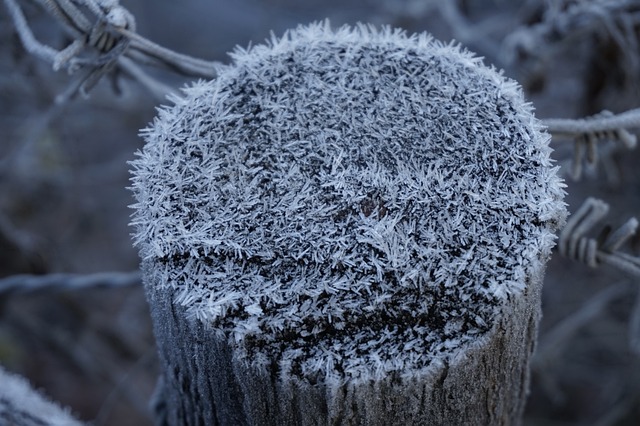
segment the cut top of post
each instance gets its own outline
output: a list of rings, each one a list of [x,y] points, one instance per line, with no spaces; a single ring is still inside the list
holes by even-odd
[[[194,84],[171,106],[163,107],[152,125],[142,132],[147,144],[133,163],[135,240],[145,261],[151,263],[160,281],[147,284],[175,292],[175,303],[184,305],[192,319],[222,332],[251,362],[277,365],[281,372],[308,378],[361,380],[382,377],[390,372],[417,371],[482,337],[493,325],[502,305],[525,289],[532,271],[540,270],[553,246],[555,229],[564,219],[563,186],[550,159],[549,137],[537,122],[518,85],[456,45],[439,43],[428,36],[362,26],[332,30],[324,23],[301,27],[261,45],[233,52],[231,65],[221,67],[216,80]]]

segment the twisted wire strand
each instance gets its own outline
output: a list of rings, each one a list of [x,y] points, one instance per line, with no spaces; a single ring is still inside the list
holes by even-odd
[[[116,0],[35,0],[36,3],[49,13],[74,40],[63,49],[57,50],[38,41],[31,30],[17,0],[3,0],[23,45],[28,52],[52,64],[53,70],[66,69],[71,73],[82,70],[79,74],[79,84],[72,83],[64,96],[58,97],[58,101],[65,101],[80,93],[85,94],[108,73],[117,68],[137,80],[158,98],[164,100],[167,94],[168,86],[161,84],[150,84],[151,77],[139,68],[133,69],[132,61],[144,65],[152,64],[161,66],[191,77],[216,78],[218,62],[199,59],[167,49],[137,34],[134,16]]]
[[[64,291],[70,291],[101,287],[112,288],[118,288],[136,286],[141,284],[141,275],[139,271],[134,271],[130,272],[104,272],[89,274],[80,274],[58,273],[39,275],[19,274],[0,279],[0,296],[6,296],[18,294],[23,294],[39,292]]]
[[[47,45],[37,41],[33,33],[29,27],[25,17],[15,0],[4,0],[5,5],[7,8],[10,16],[14,23],[16,29],[25,49],[30,53],[48,62],[54,62],[58,51]]]
[[[637,137],[627,129],[640,127],[640,109],[633,109],[617,115],[605,110],[593,116],[579,119],[549,119],[543,120],[548,132],[557,137],[568,137],[573,140],[574,146],[571,175],[574,180],[579,180],[583,172],[583,163],[593,167],[600,161],[599,147],[600,143],[608,141],[617,142],[628,150],[634,149],[637,144]]]
[[[583,134],[605,132],[616,132],[622,129],[636,128],[640,127],[640,108],[636,108],[619,114],[613,114],[607,110],[593,116],[579,119],[545,119],[543,122],[547,128],[548,132],[559,135],[567,135],[571,136],[579,134]],[[635,144],[635,137],[628,132],[620,136],[626,143]]]
[[[640,258],[618,250],[637,233],[639,223],[636,218],[631,218],[613,232],[605,232],[599,239],[587,237],[586,234],[609,213],[609,205],[601,200],[589,197],[582,205],[570,218],[560,234],[558,247],[561,255],[588,265],[595,268],[603,263],[640,278]]]

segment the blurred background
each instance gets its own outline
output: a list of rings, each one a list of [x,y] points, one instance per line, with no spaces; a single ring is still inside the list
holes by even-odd
[[[411,32],[427,31],[443,41],[456,40],[521,83],[539,118],[573,118],[595,114],[605,109],[616,112],[640,106],[640,1],[606,0],[197,0],[121,0],[121,4],[135,16],[140,34],[175,51],[210,60],[230,62],[226,53],[236,47],[264,41],[272,31],[277,35],[296,25],[329,18],[333,26],[361,22],[399,27]],[[105,79],[86,98],[78,97],[62,108],[53,107],[55,97],[66,89],[73,79],[23,50],[6,9],[0,6],[0,279],[22,274],[136,272],[139,260],[131,244],[129,175],[127,163],[143,145],[137,133],[153,119],[159,101],[134,81],[123,80],[121,93],[115,93]],[[36,291],[3,291],[0,280],[0,365],[24,376],[53,399],[70,408],[81,419],[99,425],[151,425],[148,403],[158,372],[154,341],[143,289],[138,285],[107,285],[71,291],[63,285]],[[543,298],[543,317],[525,425],[640,425],[640,280],[607,267],[593,269],[555,254],[548,267]],[[588,196],[601,198],[612,205],[606,222],[616,226],[640,212],[640,172],[638,151],[621,150],[618,144],[601,142],[601,161],[576,182],[570,178],[573,142],[554,139],[554,155],[567,179],[569,209],[574,212]],[[37,38],[59,50],[70,42],[57,23],[32,0],[19,1]],[[163,70],[149,70],[155,77],[176,88],[192,80]],[[636,238],[627,251],[638,256],[640,241]]]

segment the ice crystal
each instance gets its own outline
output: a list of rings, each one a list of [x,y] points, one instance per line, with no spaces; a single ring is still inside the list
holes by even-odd
[[[278,365],[282,374],[293,374],[310,379],[381,377],[391,371],[408,372],[419,369],[482,337],[492,326],[502,304],[525,289],[530,273],[546,260],[554,241],[553,231],[564,219],[563,186],[551,161],[547,135],[536,120],[518,85],[458,46],[438,42],[426,34],[408,35],[403,31],[362,26],[332,30],[326,22],[300,27],[264,44],[232,52],[232,64],[220,68],[218,79],[194,84],[171,106],[162,108],[153,124],[142,133],[147,143],[133,164],[135,239],[144,260],[160,279],[149,284],[177,292],[176,303],[186,306],[192,318],[224,332],[239,352],[255,362]]]

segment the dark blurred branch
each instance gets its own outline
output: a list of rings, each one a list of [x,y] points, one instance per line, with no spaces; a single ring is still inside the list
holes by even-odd
[[[135,375],[148,368],[150,364],[156,360],[156,348],[152,347],[140,356],[133,366],[121,374],[107,397],[100,408],[96,417],[92,423],[95,426],[100,426],[109,424],[108,420],[115,406],[119,399],[124,397],[129,403],[129,405],[134,406],[138,412],[151,420],[152,416],[148,402],[143,399],[139,394],[132,390],[132,384]]]
[[[14,228],[4,216],[0,214],[0,277],[16,274],[26,274],[24,273],[38,274],[46,272],[46,267],[44,259],[38,253],[34,248],[31,239]]]
[[[447,1],[442,1],[437,3],[440,14],[451,30],[458,41],[467,45],[474,45],[479,51],[495,60],[500,57],[500,49],[498,43],[490,39],[486,33],[486,23],[479,25],[470,23],[461,11],[457,2],[452,0]],[[494,25],[501,20],[497,19]]]
[[[606,288],[593,296],[576,311],[567,316],[541,337],[537,351],[533,359],[533,366],[537,369],[542,369],[555,358],[571,344],[572,339],[579,330],[602,314],[605,309],[612,301],[628,292],[629,286],[627,282],[622,282]]]
[[[629,346],[633,353],[640,356],[640,287],[636,294],[636,299],[632,311],[629,323]]]

